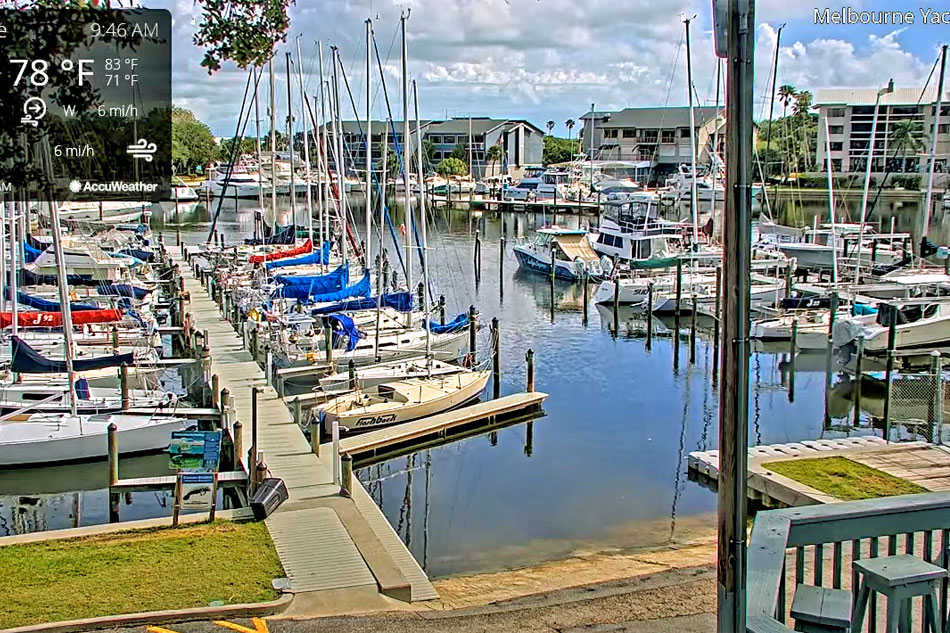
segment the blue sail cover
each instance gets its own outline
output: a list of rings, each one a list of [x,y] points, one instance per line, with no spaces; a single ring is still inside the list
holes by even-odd
[[[369,298],[353,299],[325,306],[320,306],[312,309],[310,314],[315,315],[329,314],[336,312],[366,310],[377,309],[377,298],[371,297]],[[407,292],[384,294],[382,298],[382,306],[391,308],[403,313],[409,313],[413,308],[413,293]]]
[[[18,337],[11,337],[12,351],[11,371],[18,373],[63,373],[67,371],[66,360],[53,360],[43,356]],[[134,354],[129,354],[106,356],[88,359],[74,359],[73,364],[73,371],[80,372],[118,366],[123,364],[131,366],[134,364]]]
[[[366,272],[362,278],[358,282],[338,291],[325,294],[315,295],[308,295],[308,291],[306,287],[290,287],[290,292],[299,291],[299,295],[293,297],[303,301],[309,301],[315,303],[324,303],[337,302],[352,298],[369,297],[371,293],[370,273]],[[288,287],[284,287],[285,297],[290,295],[287,294]]]
[[[275,281],[283,287],[275,291],[275,297],[281,297],[303,299],[315,295],[320,295],[337,292],[343,290],[349,281],[348,270],[348,265],[344,264],[330,273],[320,276],[276,276]]]
[[[361,332],[355,325],[353,319],[348,316],[341,314],[332,314],[327,317],[330,323],[334,347],[343,336],[347,336],[347,351],[352,351],[362,336]]]
[[[103,283],[98,286],[98,291],[104,295],[108,295],[132,298],[138,300],[145,299],[153,290],[139,287],[129,284],[125,284]]]
[[[439,324],[432,321],[428,321],[427,326],[432,334],[441,334],[458,332],[468,327],[469,323],[469,317],[467,313],[461,313],[454,320],[444,325]]]
[[[23,245],[25,263],[32,263],[42,254],[43,250],[35,248],[28,243],[29,242],[24,241]]]
[[[17,291],[17,303],[24,305],[46,312],[61,312],[61,306],[59,302],[29,295],[21,291]],[[100,308],[97,305],[70,302],[70,309],[73,311],[81,311],[96,310]],[[7,296],[11,293],[8,287]]]
[[[276,226],[276,232],[270,226],[264,223],[264,238],[245,238],[244,243],[248,245],[275,244],[293,244],[296,240],[296,227],[292,224],[284,227]]]
[[[271,270],[276,268],[305,265],[324,264],[329,264],[331,242],[327,241],[321,251],[314,251],[306,255],[290,258],[280,259],[265,263],[265,270]]]

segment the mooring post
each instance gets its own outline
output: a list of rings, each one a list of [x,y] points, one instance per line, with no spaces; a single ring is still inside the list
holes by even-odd
[[[471,357],[471,360],[473,367],[476,363],[476,344],[477,322],[477,314],[474,305],[470,305],[469,312],[469,353]]]
[[[233,450],[233,459],[235,471],[240,468],[241,460],[245,457],[243,438],[243,426],[242,421],[238,420],[234,422],[231,430]],[[248,468],[248,475],[250,475],[250,468]]]
[[[898,311],[895,305],[888,304],[881,304],[878,310],[887,309],[889,320],[889,325],[885,377],[886,387],[884,405],[885,441],[890,442],[890,437],[891,415],[890,416],[892,392],[892,376],[894,367],[896,342]]]
[[[619,336],[619,306],[620,284],[620,280],[619,275],[615,274],[613,285],[612,315],[613,327],[613,331],[612,333],[615,338]],[[616,257],[613,262],[616,264]]]
[[[346,496],[351,496],[353,487],[352,480],[353,475],[352,458],[349,453],[343,453],[340,458],[341,464],[341,487]]]
[[[678,336],[680,328],[681,305],[682,295],[682,278],[683,270],[682,259],[678,258],[676,264],[675,300],[675,328],[677,336],[676,344],[679,345]]]
[[[696,340],[697,318],[697,298],[696,294],[692,294],[691,299],[691,317],[689,341],[690,351],[689,362],[694,365],[696,356]]]
[[[219,410],[219,414],[217,425],[219,429],[223,430],[228,428],[229,421],[228,404],[230,393],[227,388],[222,388],[219,392],[215,392],[215,398],[217,401],[214,406]]]
[[[652,281],[648,282],[647,295],[648,293],[646,311],[646,350],[649,351],[652,349],[652,343],[654,327],[653,307],[654,299],[654,285]]]
[[[589,274],[585,266],[585,268],[582,273],[582,291],[583,313],[582,321],[585,328],[588,324],[589,300]]]
[[[929,419],[931,430],[928,440],[932,443],[936,443],[940,441],[942,434],[943,412],[943,400],[942,359],[940,350],[933,350],[931,353],[930,366],[932,389],[932,395]]]
[[[534,354],[533,350],[529,348],[527,351],[525,356],[526,360],[526,392],[535,392],[535,373]]]
[[[854,392],[854,403],[853,426],[858,427],[860,423],[862,392],[863,361],[864,351],[864,336],[862,335],[856,339],[856,348]]]
[[[113,486],[115,486],[119,480],[119,459],[118,436],[118,430],[115,423],[111,423],[107,429],[107,445],[109,476],[109,508],[110,522],[119,522],[119,494],[113,490]]]
[[[186,298],[185,295],[185,282],[183,276],[178,276],[179,291],[177,297],[177,321],[176,326],[180,327],[184,327],[185,303]]]
[[[333,349],[332,330],[329,323],[325,323],[324,327],[325,345],[326,361],[331,370],[333,369]]]
[[[833,291],[830,295],[829,324],[827,334],[827,343],[825,371],[825,394],[824,423],[826,428],[830,428],[831,424],[830,401],[831,397],[832,377],[833,345],[832,335],[836,314],[838,307],[838,293]]]
[[[355,361],[351,358],[348,362],[348,379],[349,389],[353,391],[357,390],[357,377],[355,365]]]
[[[526,432],[524,449],[524,453],[526,457],[531,457],[533,454],[533,422],[530,421],[526,423]]]
[[[251,391],[252,402],[251,421],[252,428],[251,439],[251,445],[248,457],[248,466],[251,479],[250,483],[251,485],[250,494],[255,494],[257,483],[257,470],[256,466],[258,462],[258,395],[261,388],[254,386]]]
[[[499,297],[500,301],[503,301],[504,295],[504,271],[505,249],[505,244],[506,240],[503,234],[500,238],[499,243],[500,248],[499,253]]]
[[[299,426],[303,425],[302,424],[302,405],[299,396],[293,399],[292,404],[292,410],[294,422]]]
[[[492,341],[493,373],[493,388],[494,398],[500,397],[500,381],[501,375],[500,352],[500,337],[499,320],[497,317],[493,317],[491,324]]]
[[[120,367],[120,378],[121,404],[122,410],[125,411],[130,408],[130,400],[128,380],[128,366],[126,363],[122,363]]]
[[[259,343],[258,324],[255,322],[252,328],[250,328],[250,335],[251,343],[250,348],[252,359],[256,362],[258,361]]]
[[[554,319],[555,297],[556,256],[557,244],[553,240],[550,247],[550,258],[551,262],[549,278],[550,300],[550,312],[552,323]]]
[[[117,326],[111,326],[111,339],[113,352],[114,356],[118,354],[119,346],[119,334]]]
[[[797,354],[797,341],[799,322],[796,316],[792,322],[790,342],[788,370],[789,371],[788,386],[788,399],[790,403],[794,402],[795,392],[795,366]]]
[[[265,380],[268,385],[273,385],[273,358],[270,344],[269,343],[264,346],[265,352],[264,356],[265,368]]]

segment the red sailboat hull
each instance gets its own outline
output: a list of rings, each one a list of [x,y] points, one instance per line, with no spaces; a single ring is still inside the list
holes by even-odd
[[[252,255],[249,260],[252,263],[256,263],[272,261],[281,259],[310,253],[312,249],[312,243],[308,238],[302,245],[285,251],[276,251],[261,255]]]
[[[62,327],[62,312],[50,312],[28,311],[17,313],[17,321],[18,327],[41,327],[45,328]],[[122,320],[122,311],[117,309],[103,309],[101,310],[91,310],[79,311],[72,313],[72,321],[74,325],[79,325],[116,322]],[[0,312],[0,329],[11,327],[13,322],[13,312]]]

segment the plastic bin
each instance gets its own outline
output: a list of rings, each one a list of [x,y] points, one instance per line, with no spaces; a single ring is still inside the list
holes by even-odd
[[[250,505],[256,520],[264,520],[278,508],[282,503],[288,499],[288,492],[285,484],[281,478],[266,478],[261,483],[251,500]]]

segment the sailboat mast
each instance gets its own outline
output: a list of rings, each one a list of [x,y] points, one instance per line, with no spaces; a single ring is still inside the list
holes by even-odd
[[[271,207],[273,220],[276,226],[277,213],[276,194],[276,137],[275,114],[276,101],[275,92],[275,77],[273,63],[273,57],[269,60],[270,114],[269,112],[270,124],[271,182]]]
[[[330,183],[327,150],[327,129],[325,105],[325,85],[324,64],[322,40],[318,43],[319,61],[319,87],[319,109],[320,143],[318,149],[318,160],[320,172],[318,194],[320,236],[321,248],[324,242],[330,239],[329,224],[325,219],[329,204],[328,195]]]
[[[423,317],[425,321],[426,343],[426,353],[427,367],[431,366],[431,326],[429,322],[430,312],[428,286],[429,282],[426,221],[425,206],[425,194],[420,196],[419,210],[422,246],[422,271],[424,288],[423,293]],[[415,111],[416,134],[418,139],[422,137],[417,86],[417,82],[413,80],[413,96]],[[423,154],[421,141],[417,145],[417,159],[421,176]]]
[[[288,139],[288,147],[290,163],[290,195],[292,223],[296,232],[297,220],[296,195],[294,148],[293,127],[292,91],[291,74],[291,55],[288,51],[285,56],[287,87],[287,105],[288,117],[287,121]]]
[[[347,229],[347,217],[345,207],[345,182],[344,149],[342,139],[343,129],[343,122],[341,116],[339,89],[339,75],[338,71],[341,64],[337,47],[331,47],[332,55],[332,73],[333,83],[331,88],[332,98],[331,116],[334,121],[335,160],[337,169],[337,190],[336,209],[341,221],[341,246],[344,263],[348,260]]]
[[[65,356],[67,372],[68,390],[68,398],[71,416],[77,415],[75,384],[75,373],[73,367],[73,338],[71,312],[65,262],[62,243],[60,219],[57,204],[50,199],[49,206],[52,228],[53,243],[57,267],[57,281],[65,341]]]
[[[406,39],[406,25],[407,15],[403,13],[400,18],[402,47],[401,51],[402,59],[402,84],[403,120],[404,126],[402,150],[403,175],[405,191],[405,213],[406,239],[405,244],[407,289],[411,292],[413,291],[412,260],[413,216],[410,183],[410,174],[409,159],[411,155],[409,150],[411,129],[409,116],[407,44]]]
[[[718,149],[718,135],[720,115],[720,93],[721,73],[722,65],[721,60],[717,58],[716,86],[715,91],[715,109],[712,148],[711,154],[712,176],[711,214],[713,230],[710,237],[714,234],[716,213],[717,191],[716,186],[720,170],[720,163],[721,159]]]
[[[940,116],[940,111],[942,107],[948,45],[944,44],[941,49],[941,67],[938,84],[930,151],[929,158],[928,181],[925,206],[924,205],[921,232],[921,239],[926,238],[929,229],[930,215],[932,211],[933,197],[933,186]]]
[[[825,120],[826,154],[828,158],[827,163],[827,179],[829,195],[829,212],[831,228],[832,262],[833,283],[837,284],[838,278],[837,245],[836,235],[835,212],[835,203],[833,185],[833,163],[831,159],[831,152],[830,131],[827,116]]]
[[[11,265],[9,274],[10,280],[10,303],[12,314],[12,332],[13,336],[18,336],[18,314],[17,285],[18,270],[17,263],[18,247],[17,232],[16,205],[12,202],[7,203],[9,210],[9,221],[10,255]]]
[[[382,144],[382,179],[383,183],[382,194],[378,201],[379,211],[378,225],[380,232],[379,236],[380,254],[377,266],[377,298],[376,307],[375,356],[377,363],[381,360],[379,349],[379,341],[381,322],[382,298],[386,283],[383,277],[383,228],[385,224],[386,202],[386,190],[388,175],[388,140],[389,124],[392,120],[387,120],[383,127]]]
[[[255,85],[254,94],[255,122],[255,144],[256,160],[258,168],[258,200],[260,209],[255,214],[254,227],[255,237],[256,239],[258,228],[258,218],[263,221],[264,196],[263,187],[263,183],[261,180],[262,173],[261,158],[261,137],[260,126],[259,97],[260,71],[259,67],[254,67],[254,81]]]
[[[372,137],[372,75],[371,56],[372,34],[372,19],[367,19],[365,23],[365,78],[366,100],[366,158],[365,166],[366,170],[365,179],[365,234],[364,257],[365,267],[368,271],[371,267],[372,237],[371,233],[372,221]]]
[[[309,118],[307,114],[307,100],[302,77],[302,58],[300,50],[300,41],[298,36],[296,43],[298,67],[297,74],[300,94],[303,125],[303,137],[304,175],[306,183],[306,205],[308,237],[312,245],[317,247],[318,253],[323,244],[317,246],[313,237],[313,215],[312,182],[309,145],[310,139]]]
[[[693,90],[690,32],[691,17],[684,19],[685,27],[685,37],[687,72],[687,85],[689,109],[690,129],[691,186],[690,194],[691,198],[692,232],[693,249],[698,248],[698,212],[697,179],[697,145]],[[715,198],[715,190],[712,197]]]

